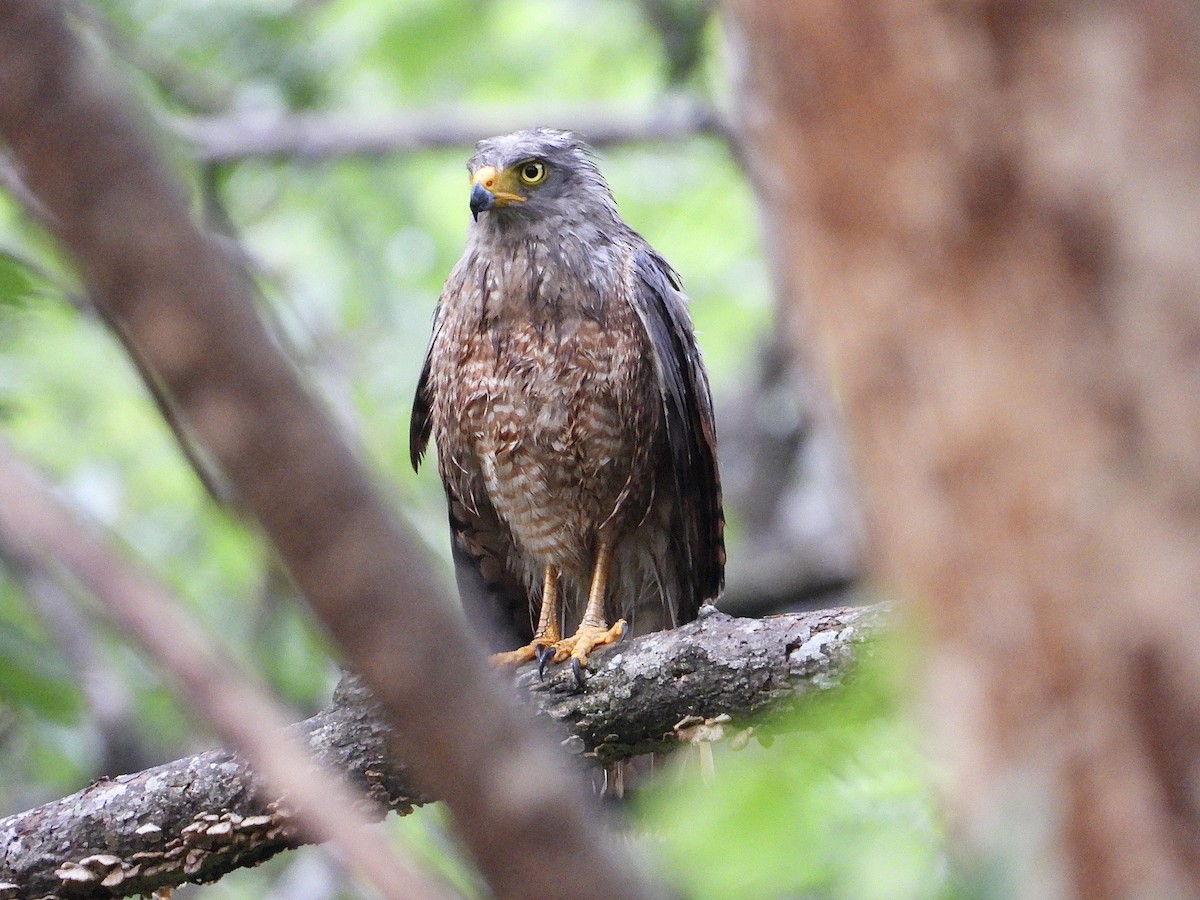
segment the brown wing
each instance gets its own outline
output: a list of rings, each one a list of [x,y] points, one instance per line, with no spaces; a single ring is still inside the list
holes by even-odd
[[[414,398],[410,421],[410,460],[415,472],[418,471],[431,434],[432,422],[432,408],[431,361],[433,346],[438,337],[443,317],[441,303],[435,313],[433,332],[425,357]]]
[[[680,622],[694,619],[702,601],[715,599],[723,589],[725,556],[723,535],[724,521],[710,390],[678,277],[666,261],[646,245],[634,251],[633,284],[635,307],[650,339],[666,426],[673,488],[682,526],[672,529],[673,553],[679,564],[679,576],[682,592],[677,613]]]
[[[528,590],[507,564],[511,556],[511,537],[490,504],[483,501],[470,509],[447,492],[451,545],[458,590],[469,622],[484,626],[484,638],[489,650],[500,651],[522,646],[532,640],[534,631],[533,610]]]
[[[452,555],[460,597],[470,622],[485,624],[488,649],[502,650],[525,644],[533,638],[533,627],[530,597],[523,584],[509,569],[508,562],[511,557],[511,538],[487,499],[475,499],[468,505],[446,488]],[[435,316],[433,331],[415,394],[410,422],[410,457],[414,470],[418,470],[431,436],[435,381],[431,376],[431,355],[443,324],[445,305],[440,303]]]

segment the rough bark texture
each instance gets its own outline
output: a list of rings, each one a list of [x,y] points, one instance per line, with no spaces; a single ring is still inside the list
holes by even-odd
[[[1176,897],[1200,895],[1200,808],[1193,785],[1200,761],[1200,334],[1200,7],[1193,3],[786,3],[734,0],[729,18],[745,141],[777,262],[796,309],[793,338],[804,342],[811,328],[832,367],[869,506],[874,570],[886,583],[918,601],[934,635],[927,677],[938,748],[949,764],[948,800],[962,842],[1004,876],[1007,896]]]
[[[637,639],[593,656],[596,669],[581,692],[567,667],[555,667],[542,683],[529,665],[516,678],[540,716],[565,729],[564,747],[599,762],[611,762],[644,752],[668,750],[679,743],[676,726],[690,716],[701,720],[730,715],[729,728],[745,729],[760,711],[786,709],[808,693],[841,685],[859,643],[879,629],[885,613],[879,606],[782,616],[763,620],[732,618],[715,611],[682,628]],[[213,750],[132,775],[100,781],[75,795],[0,821],[0,898],[61,897],[122,897],[188,881],[212,881],[238,867],[255,864],[300,842],[285,805],[272,800],[248,767],[229,751]],[[306,742],[316,762],[341,773],[371,801],[374,815],[390,809],[404,813],[423,801],[406,766],[390,751],[390,732],[361,680],[348,676],[339,687],[329,708],[291,729]]]
[[[275,854],[303,842],[288,804],[272,798],[262,782],[239,757],[227,750],[213,750],[133,774],[99,781],[74,795],[0,821],[0,898],[65,897],[122,897],[151,892],[159,886],[216,880],[234,869],[257,864]],[[289,730],[308,747],[318,765],[346,774],[348,782],[375,803],[363,805],[366,813],[378,818],[384,807],[404,812],[421,801],[406,767],[388,752],[389,730],[359,684],[348,680],[327,710]]]
[[[425,786],[446,800],[458,830],[498,896],[553,895],[564,869],[588,873],[575,884],[578,897],[647,897],[642,875],[594,822],[583,786],[491,674],[459,614],[444,597],[427,561],[373,488],[369,476],[271,340],[255,312],[250,284],[191,219],[182,187],[146,134],[121,91],[64,23],[60,5],[36,0],[0,2],[0,128],[27,185],[43,204],[59,239],[77,261],[92,293],[172,398],[202,445],[228,477],[245,509],[254,515],[313,608],[397,726],[395,737]]]

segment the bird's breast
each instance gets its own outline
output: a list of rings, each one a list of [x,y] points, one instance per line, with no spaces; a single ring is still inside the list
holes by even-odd
[[[626,512],[649,501],[630,485],[652,484],[652,476],[644,473],[651,434],[645,411],[657,401],[646,339],[632,316],[610,316],[603,325],[592,317],[563,315],[552,321],[508,319],[482,328],[466,329],[450,340],[459,350],[456,375],[442,380],[451,386],[440,405],[435,402],[435,429],[443,473],[455,478],[474,495],[482,491],[523,548],[545,563],[585,568],[598,530],[618,523]]]

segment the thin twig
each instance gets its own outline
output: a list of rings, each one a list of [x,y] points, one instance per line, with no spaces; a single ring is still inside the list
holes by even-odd
[[[468,146],[489,135],[537,125],[550,125],[571,128],[595,146],[634,142],[669,141],[704,133],[724,134],[722,120],[710,105],[694,99],[674,97],[640,109],[598,104],[550,106],[532,109],[473,109],[457,107],[403,110],[368,117],[329,112],[291,113],[287,114],[241,113],[210,117],[172,118],[166,124],[191,145],[197,158],[205,162],[226,162],[254,158],[284,158],[313,161],[352,156],[378,156],[421,150]]]

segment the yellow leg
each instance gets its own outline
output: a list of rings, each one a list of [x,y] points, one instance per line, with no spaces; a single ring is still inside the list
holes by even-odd
[[[552,644],[560,640],[558,604],[558,570],[552,566],[545,566],[543,596],[539,618],[539,622],[534,637],[534,643]]]
[[[581,622],[581,626],[598,627],[604,627],[605,620],[604,611],[604,600],[609,576],[612,557],[612,546],[606,542],[602,542],[599,546],[589,592],[589,598]]]
[[[558,570],[553,566],[546,566],[544,570],[544,585],[538,625],[532,641],[528,644],[515,650],[493,654],[491,660],[494,665],[517,665],[533,659],[537,656],[537,647],[557,644],[560,640],[558,605]]]
[[[595,647],[618,642],[624,635],[628,627],[622,618],[610,628],[606,623],[604,612],[604,602],[609,579],[613,553],[612,543],[601,541],[598,548],[586,607],[578,629],[573,636],[557,642],[554,662],[561,662],[569,657],[581,667],[587,667],[588,655]]]

